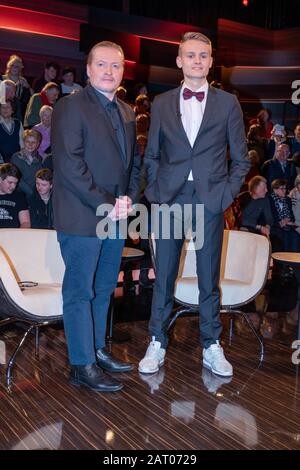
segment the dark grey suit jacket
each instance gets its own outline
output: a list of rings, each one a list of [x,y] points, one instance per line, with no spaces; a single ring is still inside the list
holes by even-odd
[[[190,171],[192,169],[197,194],[201,202],[213,213],[220,213],[228,207],[238,193],[250,166],[247,156],[247,149],[242,112],[239,104],[235,96],[224,91],[209,87],[206,105],[202,123],[192,149],[183,126],[180,113],[180,87],[162,94],[155,98],[151,113],[151,124],[144,162],[147,173],[148,183],[145,194],[149,202],[164,203],[172,202],[186,182]],[[226,159],[227,143],[230,147],[231,165],[229,171]]]
[[[140,166],[140,159],[136,143],[135,116],[130,106],[118,100],[118,104],[124,125],[127,146],[126,151],[126,163],[121,155],[118,141],[110,121],[93,88],[89,85],[76,94],[65,97],[58,101],[53,111],[51,135],[54,173],[53,195],[54,223],[56,230],[69,234],[74,234],[86,236],[96,236],[96,226],[100,219],[96,215],[97,207],[103,203],[115,204],[115,197],[123,195],[127,195],[132,198],[133,202],[137,202],[139,197]]]

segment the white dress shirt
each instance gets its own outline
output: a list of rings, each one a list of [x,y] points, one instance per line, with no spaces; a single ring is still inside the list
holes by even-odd
[[[201,87],[196,90],[196,92],[202,91],[205,93],[204,98],[201,103],[194,95],[190,99],[184,100],[183,96],[183,92],[184,88],[189,88],[184,82],[181,89],[180,94],[180,110],[182,122],[185,131],[192,148],[195,141],[201,125],[205,109],[207,99],[208,89],[208,82],[206,81]],[[189,181],[193,181],[192,169],[188,178]]]

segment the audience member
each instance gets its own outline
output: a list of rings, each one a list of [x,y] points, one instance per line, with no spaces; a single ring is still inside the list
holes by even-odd
[[[43,105],[54,106],[58,98],[60,89],[58,85],[53,82],[49,82],[44,87],[40,93],[36,93],[31,97],[26,110],[24,122],[24,127],[29,128],[27,127],[32,127],[40,122],[40,118],[39,113],[40,110]]]
[[[51,127],[51,121],[53,109],[51,106],[45,105],[41,107],[39,114],[41,122],[32,128],[36,130],[41,134],[42,138],[40,145],[38,149],[39,153],[43,160],[49,155],[50,151],[51,143],[50,139]]]
[[[64,97],[65,96],[74,92],[79,92],[82,88],[82,86],[74,81],[75,79],[75,69],[71,68],[65,68],[62,73],[62,77],[63,81],[61,84],[61,93]]]
[[[27,201],[23,193],[15,190],[20,177],[20,173],[17,167],[16,167],[10,163],[5,163],[0,165],[0,228],[30,228],[30,218]]]
[[[59,66],[57,63],[53,62],[47,62],[45,65],[43,75],[39,78],[34,80],[33,82],[33,86],[32,86],[34,93],[39,93],[44,88],[47,83],[52,82],[57,83],[57,78],[59,70]]]
[[[52,187],[53,175],[51,170],[45,168],[40,170],[36,174],[36,187],[32,195],[30,196],[28,201],[32,228],[51,229],[53,228],[53,220],[52,197]]]
[[[13,113],[13,105],[11,101],[7,101],[6,104],[0,104],[0,152],[5,162],[9,162],[13,154],[21,149],[23,145],[23,127],[21,121],[12,117]]]
[[[19,185],[19,189],[25,193],[27,197],[31,196],[34,190],[35,186],[35,176],[37,171],[43,168],[42,159],[37,150],[40,144],[41,138],[41,134],[37,131],[32,129],[30,130],[25,130],[23,136],[24,144],[24,148],[19,151],[12,156],[11,161],[20,171],[22,176]]]

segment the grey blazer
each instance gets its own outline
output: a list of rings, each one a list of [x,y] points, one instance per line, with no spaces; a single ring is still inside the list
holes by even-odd
[[[162,94],[155,98],[151,113],[151,123],[144,161],[148,182],[145,194],[149,202],[168,203],[172,202],[187,180],[190,170],[192,169],[197,194],[201,202],[213,213],[220,213],[227,208],[238,193],[250,166],[247,156],[247,149],[242,112],[239,104],[235,96],[222,90],[209,87],[206,105],[202,123],[193,147],[191,147],[183,126],[180,113],[180,87]],[[229,171],[226,158],[227,144],[230,148],[231,163]]]
[[[126,161],[122,157],[115,132],[93,88],[89,85],[78,93],[63,98],[55,105],[53,113],[51,134],[54,173],[53,196],[54,222],[56,230],[69,234],[88,236],[96,236],[96,226],[99,220],[96,216],[97,207],[104,202],[114,205],[116,196],[129,195],[135,203],[139,199],[140,158],[136,143],[135,116],[130,106],[118,100],[118,104],[126,135]]]

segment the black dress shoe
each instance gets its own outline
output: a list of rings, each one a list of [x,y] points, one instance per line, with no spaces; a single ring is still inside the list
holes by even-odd
[[[70,381],[73,385],[80,386],[84,386],[93,390],[103,392],[113,392],[121,390],[123,388],[123,384],[108,376],[95,364],[81,365],[76,366],[72,364],[71,368]]]
[[[103,369],[110,372],[128,372],[132,370],[134,366],[130,363],[128,363],[122,362],[114,358],[111,353],[110,353],[104,348],[99,348],[101,349],[96,350],[96,356],[98,365]]]

